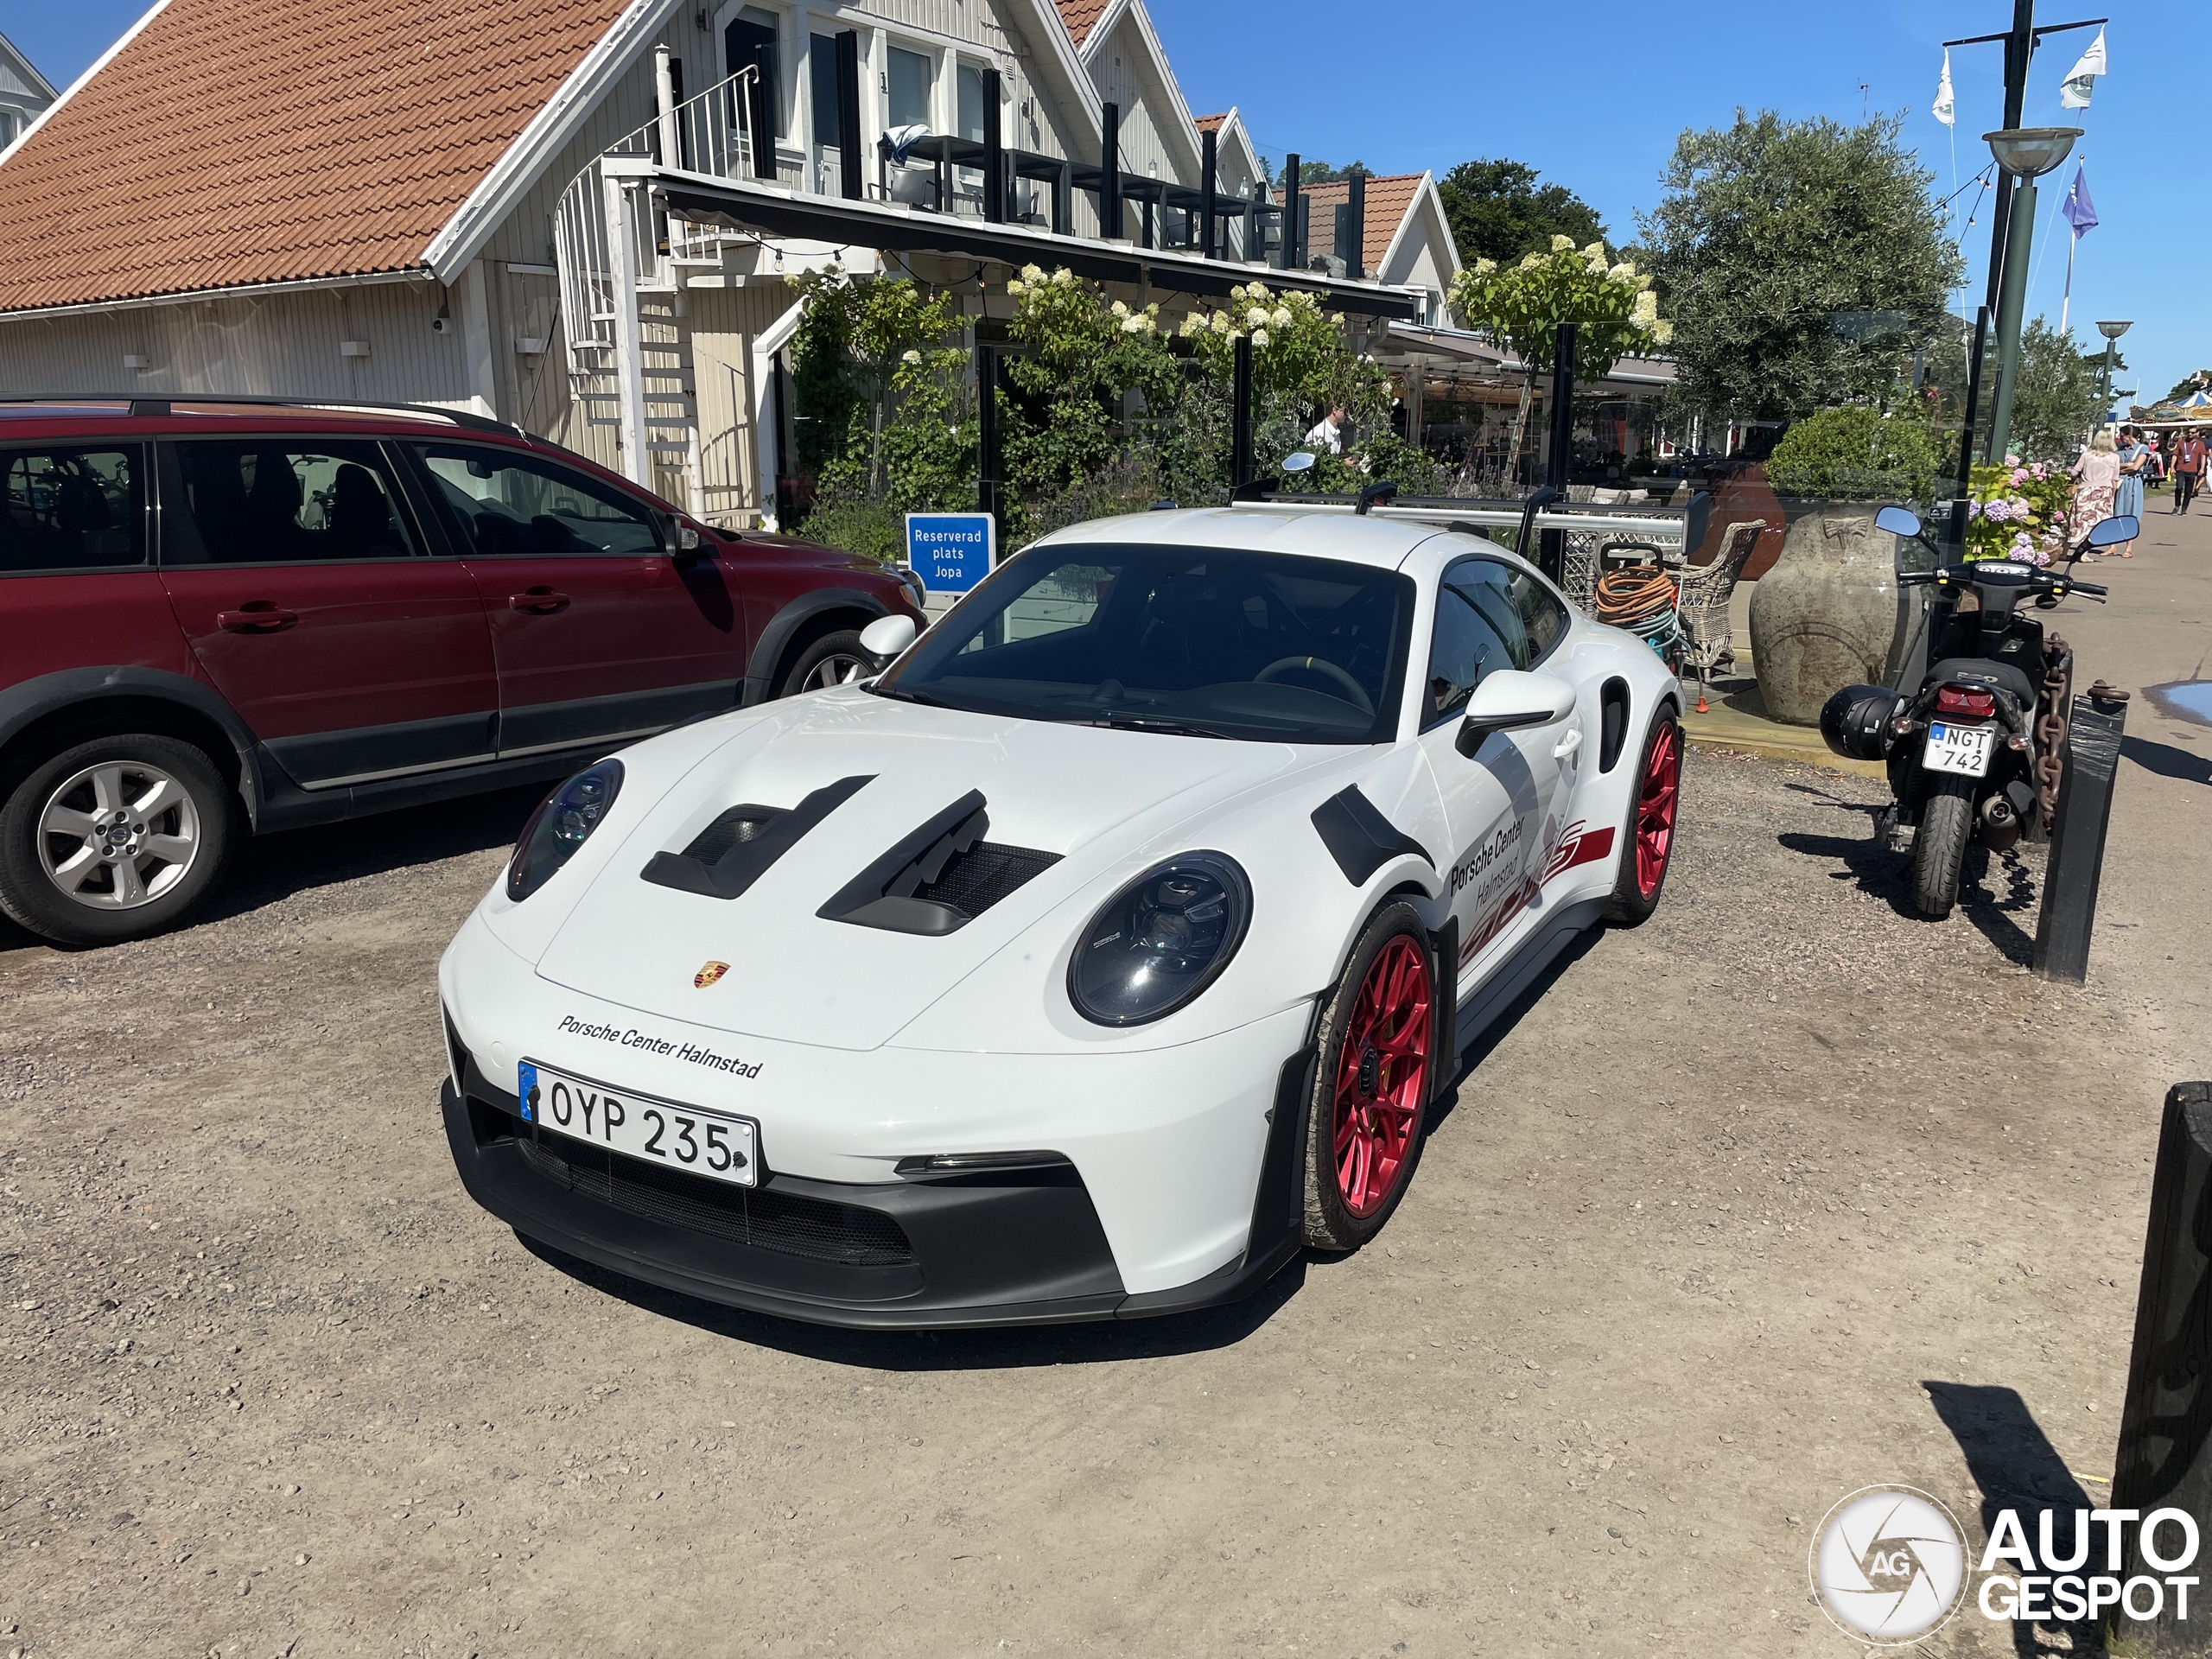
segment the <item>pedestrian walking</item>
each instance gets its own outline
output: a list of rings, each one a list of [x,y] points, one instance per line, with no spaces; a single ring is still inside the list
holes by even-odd
[[[1347,423],[1346,411],[1340,407],[1332,407],[1321,421],[1316,423],[1306,435],[1306,442],[1317,451],[1324,451],[1332,455],[1341,455],[1344,450],[1344,436]]]
[[[2202,477],[2207,460],[2207,446],[2198,429],[2189,429],[2175,449],[2172,461],[2175,491],[2174,513],[2186,514]]]
[[[2120,465],[2113,437],[2101,427],[2091,437],[2088,445],[2070,470],[2076,483],[2072,505],[2069,511],[2065,541],[2076,541],[2094,525],[2113,514],[2115,494],[2120,477]]]
[[[2151,461],[2151,452],[2140,430],[2133,426],[2124,426],[2116,449],[2120,474],[2112,510],[2114,516],[2133,516],[2139,521],[2145,505],[2145,475]],[[2119,557],[2132,557],[2133,538],[2111,551]]]

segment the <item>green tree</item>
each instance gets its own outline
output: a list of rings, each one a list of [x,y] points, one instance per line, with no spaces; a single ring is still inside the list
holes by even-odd
[[[1626,261],[1611,261],[1601,240],[1578,250],[1565,234],[1558,234],[1547,252],[1530,252],[1507,266],[1488,257],[1478,258],[1453,279],[1449,299],[1463,320],[1510,344],[1527,365],[1507,467],[1509,478],[1516,469],[1535,377],[1551,365],[1558,327],[1569,321],[1578,325],[1575,373],[1588,380],[1602,378],[1628,352],[1669,341],[1673,325],[1660,318],[1650,277]]]
[[[1356,172],[1373,176],[1374,170],[1363,162],[1356,160],[1345,167],[1333,167],[1325,162],[1313,159],[1301,159],[1299,173],[1300,186],[1341,181],[1350,178]],[[1283,188],[1287,182],[1287,156],[1284,163],[1277,168],[1270,182],[1277,189]]]
[[[2106,407],[2101,387],[2101,353],[2086,358],[2070,335],[2061,334],[2040,315],[2024,329],[2013,400],[2011,443],[2014,451],[2028,458],[2050,461],[2065,461],[2098,422]]]
[[[1607,231],[1598,212],[1566,187],[1555,184],[1538,186],[1539,170],[1522,162],[1503,159],[1467,161],[1454,167],[1437,183],[1459,257],[1469,266],[1482,257],[1507,263],[1549,247],[1554,236],[1566,236],[1575,247],[1607,239]]]
[[[2212,370],[2201,370],[2183,378],[2160,401],[2178,402],[2212,384]]]
[[[1639,232],[1676,324],[1677,398],[1688,409],[1770,421],[1797,419],[1821,408],[1883,395],[1944,325],[1946,297],[1963,268],[1929,189],[1934,177],[1900,142],[1901,118],[1885,115],[1851,127],[1824,118],[1789,122],[1770,111],[1748,118],[1740,109],[1731,128],[1682,132],[1663,178],[1664,195],[1655,212],[1638,214]]]

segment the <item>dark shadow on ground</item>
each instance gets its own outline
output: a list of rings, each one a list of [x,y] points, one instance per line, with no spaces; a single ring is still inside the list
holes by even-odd
[[[1599,943],[1610,930],[1604,925],[1590,927],[1577,936],[1535,980],[1483,1031],[1476,1033],[1459,1032],[1459,1066],[1452,1079],[1449,1091],[1430,1109],[1423,1140],[1433,1135],[1459,1105],[1459,1091],[1485,1059],[1541,1000],[1556,981]]]
[[[2122,735],[2121,748],[2124,758],[2158,775],[2190,783],[2212,785],[2212,759],[2170,745],[2132,735]]]
[[[240,915],[300,893],[405,867],[513,845],[525,819],[545,794],[545,785],[536,784],[321,826],[248,838],[238,847],[227,874],[207,899],[179,924],[185,929]],[[0,952],[43,946],[47,943],[0,917]]]
[[[721,1306],[612,1272],[518,1234],[517,1239],[538,1259],[580,1282],[648,1313],[722,1338],[836,1365],[892,1371],[993,1370],[1156,1358],[1234,1346],[1265,1324],[1301,1287],[1310,1262],[1295,1259],[1250,1297],[1224,1306],[1151,1319],[964,1331],[916,1332],[853,1330],[813,1325]]]
[[[2003,1510],[2016,1511],[2031,1548],[2042,1556],[2041,1516],[2045,1509],[2053,1512],[2051,1543],[2060,1560],[2070,1559],[2081,1546],[2075,1535],[2075,1511],[2098,1508],[2047,1438],[2017,1391],[2010,1388],[1932,1381],[1923,1383],[1940,1419],[1956,1440],[1981,1495],[1980,1540],[1987,1539]],[[2023,1656],[2105,1653],[2099,1629],[2088,1622],[2064,1624],[2054,1621],[2044,1624],[2012,1623],[2015,1653]],[[1968,1538],[1969,1567],[1979,1560],[1979,1539]],[[2044,1637],[2065,1637],[2068,1646],[2054,1649]],[[2092,1526],[2092,1544],[2101,1534]]]
[[[1790,783],[1783,787],[1815,797],[1837,810],[1865,817],[1867,829],[1859,836],[1827,836],[1794,831],[1778,835],[1777,844],[1810,857],[1832,860],[1843,868],[1829,871],[1832,880],[1856,881],[1860,890],[1885,902],[1902,918],[1922,920],[1912,899],[1910,855],[1891,853],[1874,835],[1874,826],[1888,803],[1846,800],[1808,784]],[[2022,928],[2013,918],[2033,912],[2039,902],[2037,872],[2017,847],[1998,855],[1970,844],[1961,869],[1959,910],[2007,959],[2020,966],[2031,965],[2033,931]]]

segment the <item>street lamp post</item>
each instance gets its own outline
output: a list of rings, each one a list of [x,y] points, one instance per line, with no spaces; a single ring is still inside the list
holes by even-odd
[[[2116,342],[2132,326],[2132,321],[2100,321],[2095,325],[2107,342],[2106,349],[2101,378],[2102,395],[2108,404],[2113,394],[2113,379],[2115,365]]]
[[[2019,358],[2021,326],[2037,194],[2032,181],[2062,165],[2082,130],[2076,128],[2009,128],[1985,134],[2001,171],[2017,180],[2010,207],[1997,320],[1999,356],[1987,460],[2000,462],[2006,453]]]

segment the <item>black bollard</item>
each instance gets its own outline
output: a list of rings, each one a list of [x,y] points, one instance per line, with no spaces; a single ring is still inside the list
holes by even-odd
[[[2127,693],[2108,692],[2101,681],[2091,691],[2073,700],[2064,766],[2048,861],[2033,957],[2033,970],[2043,977],[2076,983],[2085,981],[2113,794],[2124,728]]]
[[[2179,1509],[2196,1519],[2202,1539],[2212,1539],[2212,1383],[2206,1373],[2212,1362],[2212,1083],[2176,1084],[2166,1098],[2154,1173],[2134,1334],[2110,1503],[2143,1516],[2165,1508]],[[2126,1635],[2128,1652],[2164,1656],[2212,1654],[2212,1605],[2192,1591],[2186,1621],[2177,1620],[2171,1592],[2153,1621],[2108,1618],[2113,1635]],[[2141,1574],[2161,1580],[2178,1573],[2209,1579],[2203,1549],[2191,1566],[2161,1567],[2145,1557],[2141,1527],[2128,1525],[2120,1576],[2122,1582]],[[2152,1550],[2169,1562],[2180,1554],[2183,1541],[2179,1526],[2167,1521],[2152,1541]]]

